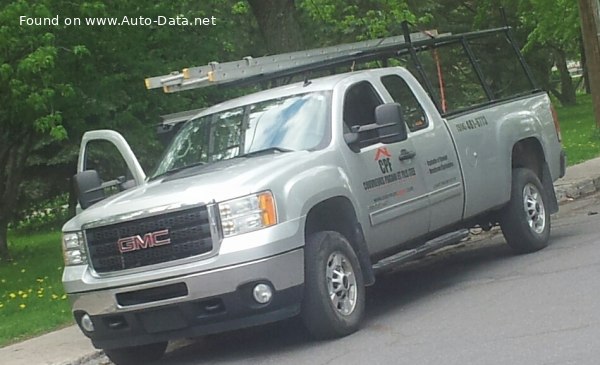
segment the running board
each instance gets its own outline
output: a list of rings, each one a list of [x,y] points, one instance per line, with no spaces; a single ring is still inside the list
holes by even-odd
[[[390,268],[398,265],[424,256],[429,253],[444,247],[457,244],[465,238],[469,236],[469,229],[462,229],[457,231],[448,233],[433,239],[416,248],[400,252],[396,254],[383,259],[373,265],[373,270],[377,273],[388,270]]]

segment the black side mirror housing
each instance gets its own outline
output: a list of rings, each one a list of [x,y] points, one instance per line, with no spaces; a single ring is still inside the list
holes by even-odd
[[[354,152],[358,152],[362,147],[379,142],[386,144],[401,142],[407,139],[407,128],[403,118],[401,105],[397,103],[390,103],[380,105],[375,108],[375,123],[364,125],[360,125],[352,126],[350,132],[344,134],[344,140]]]
[[[385,144],[401,142],[407,139],[407,128],[403,117],[401,104],[397,103],[389,103],[380,105],[375,108],[375,116],[376,124],[381,127],[377,130],[380,142]]]
[[[96,170],[85,170],[74,175],[73,180],[78,200],[82,209],[85,209],[94,204],[106,198],[102,180]]]

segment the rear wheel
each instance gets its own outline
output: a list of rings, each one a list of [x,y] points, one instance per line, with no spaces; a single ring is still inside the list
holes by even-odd
[[[549,239],[551,224],[550,215],[546,209],[547,195],[543,189],[542,185],[537,176],[531,170],[524,168],[517,168],[512,170],[512,183],[511,200],[503,210],[501,214],[501,226],[503,234],[510,247],[519,252],[524,253],[533,252],[546,247]]]
[[[302,316],[305,326],[314,337],[320,339],[340,337],[353,333],[358,329],[364,313],[365,301],[365,293],[364,282],[361,269],[354,251],[347,239],[338,232],[326,231],[313,234],[308,237],[305,248],[305,291],[302,306]]]
[[[150,363],[161,359],[165,352],[168,342],[161,342],[159,343],[149,344],[145,345],[130,347],[104,350],[105,353],[112,362],[117,365],[140,365]]]

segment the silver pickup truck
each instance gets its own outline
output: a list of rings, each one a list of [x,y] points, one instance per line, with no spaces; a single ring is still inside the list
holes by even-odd
[[[460,100],[453,105],[451,90],[436,89],[403,67],[384,67],[321,77],[254,93],[207,108],[186,122],[173,139],[154,172],[147,176],[121,134],[103,129],[84,134],[76,178],[81,212],[63,226],[63,247],[66,264],[63,279],[76,321],[83,332],[117,364],[141,363],[161,357],[169,340],[237,329],[301,315],[307,329],[318,338],[342,337],[358,329],[365,307],[365,287],[374,283],[376,271],[419,257],[442,246],[458,243],[468,235],[467,228],[478,226],[486,230],[499,223],[508,244],[518,252],[533,252],[548,245],[552,213],[558,210],[552,182],[564,174],[565,164],[557,122],[547,94],[533,89],[513,95],[503,95],[492,85],[482,87],[485,98],[465,107]],[[100,140],[113,146],[121,154],[127,171],[124,177],[108,181],[95,166],[89,147]],[[107,198],[106,190],[123,190]]]

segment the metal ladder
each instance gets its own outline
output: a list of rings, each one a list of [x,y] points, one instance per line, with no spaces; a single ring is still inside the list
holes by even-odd
[[[163,88],[164,93],[169,93],[217,85],[222,85],[235,83],[248,84],[293,75],[357,61],[363,62],[379,58],[386,55],[390,56],[414,42],[420,42],[438,38],[437,30],[421,32],[364,41],[308,50],[280,54],[255,58],[246,56],[242,60],[222,63],[212,62],[205,66],[185,68],[181,71],[175,71],[168,74],[144,79],[147,89]]]

